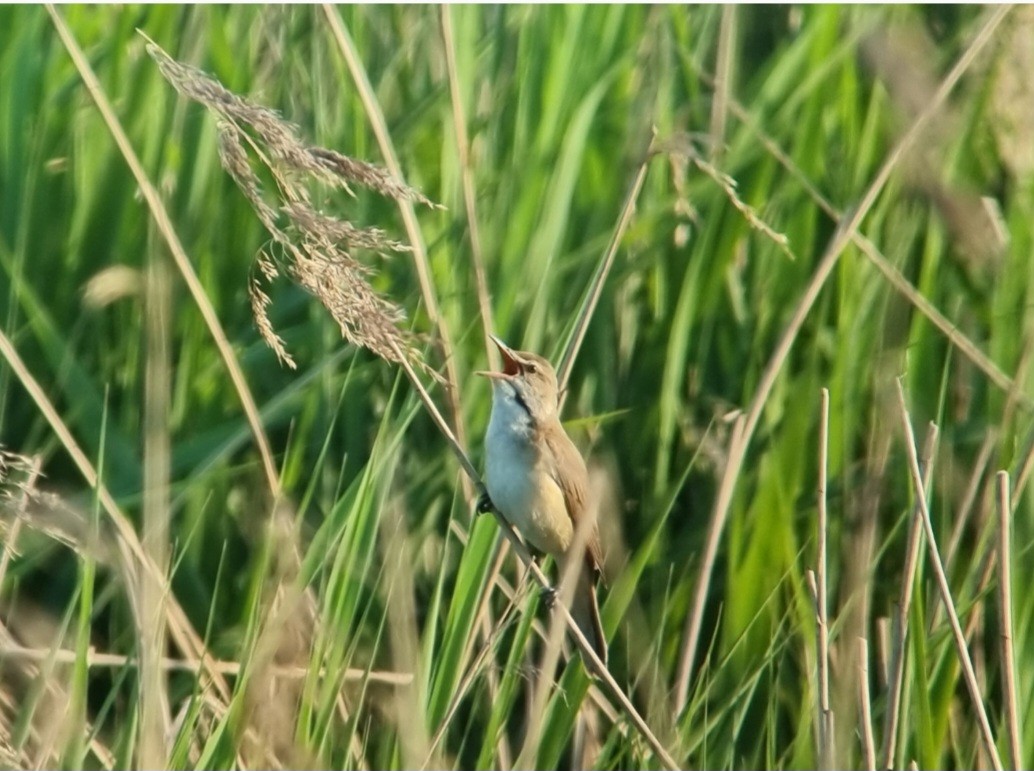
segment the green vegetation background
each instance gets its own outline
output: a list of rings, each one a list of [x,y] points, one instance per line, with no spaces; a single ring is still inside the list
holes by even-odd
[[[817,758],[816,616],[806,572],[816,568],[820,388],[829,388],[829,605],[836,764],[863,766],[857,638],[865,637],[877,754],[885,740],[888,667],[914,497],[895,389],[900,376],[920,442],[928,420],[939,426],[930,503],[933,522],[999,750],[1008,765],[993,472],[1006,469],[1018,487],[1029,452],[1034,111],[1030,9],[1011,10],[868,211],[859,230],[885,259],[883,270],[853,242],[844,249],[801,326],[758,415],[722,534],[685,701],[676,699],[684,632],[738,410],[748,410],[844,212],[856,207],[881,166],[992,12],[978,7],[450,7],[459,94],[465,108],[477,223],[495,330],[512,345],[560,357],[654,130],[663,152],[656,154],[573,371],[565,415],[597,478],[607,565],[603,594],[613,673],[677,762],[692,767],[813,767]],[[169,266],[168,542],[171,579],[166,587],[217,660],[239,664],[224,697],[189,671],[168,669],[167,735],[156,754],[144,754],[140,657],[146,635],[134,622],[132,578],[111,555],[115,531],[7,352],[0,362],[0,441],[7,450],[42,457],[43,486],[69,503],[55,523],[39,512],[17,528],[5,509],[0,698],[2,765],[129,766],[155,756],[175,767],[293,765],[490,768],[513,763],[522,749],[546,615],[512,555],[501,562],[504,583],[523,587],[514,610],[498,586],[485,594],[501,541],[491,517],[474,518],[455,459],[398,368],[346,344],[325,309],[288,281],[272,288],[271,318],[300,367],[285,369],[259,338],[246,294],[249,271],[268,235],[218,162],[214,117],[174,92],[147,54],[141,32],[242,95],[279,111],[314,142],[375,163],[384,161],[356,86],[322,7],[132,6],[60,7],[162,200],[260,409],[298,538],[273,533],[271,493],[238,396],[195,302]],[[149,264],[169,264],[167,248],[120,151],[43,6],[0,8],[0,327],[132,523],[143,529],[147,339],[142,281]],[[478,466],[491,393],[471,372],[487,367],[439,7],[347,6],[334,9],[358,50],[407,181],[445,208],[417,211],[443,326],[449,331],[467,447]],[[912,602],[896,765],[972,768],[990,763],[924,551]],[[605,692],[590,685],[575,656],[551,698],[541,740],[522,757],[537,767],[655,767],[658,762]],[[1017,490],[1013,526],[1015,643],[1022,759],[1034,763],[1030,702],[1034,677],[1031,496]],[[432,368],[444,366],[411,256],[366,256],[376,288],[404,309]],[[364,192],[319,201],[338,216],[407,238],[396,203]],[[290,684],[259,678],[270,657],[308,671]],[[112,286],[112,266],[128,267],[127,289],[100,303],[87,289]],[[910,285],[948,320],[949,334],[900,290]],[[750,222],[744,204],[788,243],[788,250]],[[366,671],[412,674],[403,685],[360,676]],[[111,665],[88,660],[87,648],[130,658]],[[294,625],[301,596],[313,618]],[[15,642],[42,655],[4,653]]]

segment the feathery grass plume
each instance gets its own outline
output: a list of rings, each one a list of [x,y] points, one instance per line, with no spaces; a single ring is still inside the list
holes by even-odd
[[[407,200],[432,207],[436,205],[414,189],[395,179],[387,170],[330,149],[310,145],[299,138],[300,129],[272,109],[258,105],[230,91],[208,74],[173,59],[151,40],[146,49],[167,81],[181,94],[216,112],[220,162],[251,204],[274,242],[274,248],[258,252],[249,281],[249,296],[258,331],[282,362],[293,369],[296,365],[283,340],[274,330],[267,313],[271,300],[263,288],[284,273],[314,296],[327,308],[350,343],[366,348],[386,360],[397,362],[402,355],[418,360],[410,335],[399,327],[405,316],[403,309],[377,293],[367,279],[373,270],[354,259],[352,252],[360,248],[379,253],[410,251],[407,245],[390,239],[383,230],[358,226],[315,209],[305,182],[317,181],[353,194],[352,185],[360,186],[396,200]],[[277,189],[279,204],[270,203],[253,164],[256,160],[270,172]]]

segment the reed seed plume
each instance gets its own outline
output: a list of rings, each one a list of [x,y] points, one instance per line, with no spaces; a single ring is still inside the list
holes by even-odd
[[[264,287],[284,274],[314,296],[326,307],[349,342],[368,349],[380,357],[396,363],[403,354],[417,361],[411,335],[399,327],[406,317],[402,308],[376,292],[368,281],[373,269],[355,259],[354,250],[365,250],[379,254],[410,251],[410,246],[391,239],[383,229],[359,226],[319,210],[313,205],[308,184],[320,183],[352,194],[355,185],[396,200],[406,200],[432,207],[436,204],[380,167],[327,148],[313,146],[300,138],[300,128],[271,109],[254,103],[231,91],[203,71],[176,61],[150,40],[146,48],[164,77],[181,94],[200,103],[216,114],[220,162],[251,204],[273,242],[258,253],[249,280],[249,297],[259,333],[282,362],[293,369],[296,365],[283,340],[275,331],[267,313],[271,300]],[[255,163],[265,168],[274,181],[277,196],[271,196],[263,185]]]

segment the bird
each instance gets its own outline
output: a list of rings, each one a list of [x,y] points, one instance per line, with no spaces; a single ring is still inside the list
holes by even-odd
[[[588,474],[584,459],[559,420],[559,388],[555,370],[547,359],[535,353],[513,350],[495,335],[490,336],[502,355],[503,372],[476,372],[492,382],[492,409],[485,437],[485,474],[488,500],[482,498],[478,509],[495,508],[536,551],[554,556],[563,576],[569,560],[579,560],[580,566],[570,609],[573,618],[604,665],[607,661],[608,649],[597,602],[596,583],[601,574],[602,559],[597,528],[594,521],[582,526],[591,528],[576,554],[575,533],[581,522],[594,514],[590,508]]]

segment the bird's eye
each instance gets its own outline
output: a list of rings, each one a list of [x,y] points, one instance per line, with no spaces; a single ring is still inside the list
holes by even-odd
[[[531,373],[535,373],[538,371],[538,367],[536,363],[529,360],[525,365],[526,370]]]

